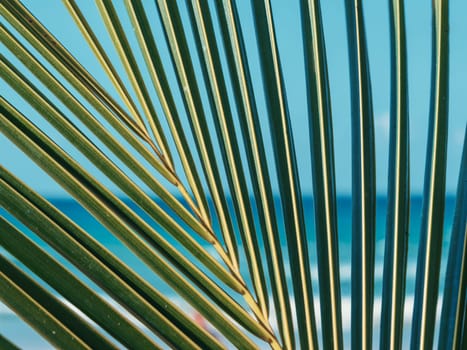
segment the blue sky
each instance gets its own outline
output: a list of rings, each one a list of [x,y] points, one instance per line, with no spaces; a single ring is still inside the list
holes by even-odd
[[[423,187],[430,93],[431,45],[431,1],[420,2],[410,1],[406,3],[409,64],[411,160],[411,183],[413,193],[420,193]],[[311,190],[311,170],[309,152],[307,112],[302,43],[298,1],[278,1],[273,1],[273,10],[297,151],[299,159],[302,188],[308,194]],[[350,101],[344,9],[344,2],[340,0],[323,1],[322,7],[332,95],[337,181],[337,188],[340,193],[350,193],[351,183],[350,120]],[[389,34],[388,7],[386,2],[366,1],[364,9],[370,59],[374,105],[377,161],[377,189],[379,193],[386,193],[389,131]],[[456,187],[467,113],[467,56],[465,14],[467,10],[467,2],[460,0],[450,1],[450,55],[450,91],[447,190],[452,193]],[[23,2],[93,74],[105,87],[112,88],[60,0],[46,1],[30,0]],[[0,133],[0,163],[16,173],[27,183],[46,196],[59,196],[65,194],[40,168],[36,166]],[[239,1],[239,8],[258,100],[264,135],[269,146],[267,118],[265,112],[252,17],[249,1]],[[99,21],[99,14],[90,0],[79,2],[105,46],[110,48],[110,54],[114,62],[118,61],[104,27]],[[11,102],[53,136],[59,136],[1,80],[0,91]],[[156,37],[162,37],[160,25],[154,13],[153,1],[146,1],[146,6],[153,24]],[[14,62],[17,62],[0,43],[0,51]],[[163,58],[168,61],[167,49],[163,43],[160,49]],[[124,13],[124,7],[117,0],[119,13]],[[173,69],[168,68],[169,75],[174,83]],[[85,160],[75,152],[76,157],[86,165]],[[126,24],[129,19],[122,17]],[[186,21],[186,13],[182,13]],[[118,69],[122,68],[116,63]]]

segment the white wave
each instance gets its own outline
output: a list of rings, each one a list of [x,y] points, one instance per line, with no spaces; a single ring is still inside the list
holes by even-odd
[[[351,282],[351,262],[345,263],[341,263],[339,268],[341,283]],[[416,276],[416,261],[417,260],[413,259],[408,261],[407,265],[406,278],[408,280],[414,280]],[[375,283],[381,282],[383,278],[384,266],[383,261],[375,262],[375,268],[374,273]],[[319,272],[317,264],[313,264],[310,268],[311,277],[313,282],[318,282],[319,278]],[[285,264],[286,278],[290,280],[292,278],[292,274],[290,269],[290,265],[287,261]]]
[[[343,332],[350,332],[351,328],[351,296],[343,296],[341,299],[341,312]],[[414,295],[409,295],[405,297],[404,314],[404,323],[405,327],[409,327],[412,321],[414,302]],[[381,298],[375,298],[373,310],[373,324],[375,329],[379,328],[381,321],[381,310],[382,302]],[[316,321],[316,327],[319,332],[321,329],[321,309],[319,300],[319,296],[315,296],[314,301],[314,305]],[[274,330],[278,330],[277,320],[275,316],[274,305],[271,305],[271,315],[269,319]],[[442,304],[442,295],[438,297],[437,310],[437,315],[436,322],[439,322]],[[291,296],[290,301],[291,309],[296,311],[295,299]],[[294,325],[296,330],[296,325],[294,319]],[[272,301],[272,296],[269,297]],[[404,332],[410,331],[408,329]]]

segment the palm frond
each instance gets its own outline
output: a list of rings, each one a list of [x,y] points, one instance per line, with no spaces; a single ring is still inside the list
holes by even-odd
[[[333,109],[339,103],[333,93],[324,1],[299,0],[299,37],[304,53],[297,58],[304,69],[304,118],[311,146],[305,150],[297,145],[292,107],[279,37],[282,28],[273,12],[275,4],[268,0],[251,1],[251,14],[238,2],[227,0],[194,0],[186,1],[96,0],[95,5],[73,0],[62,0],[64,10],[104,77],[102,81],[91,67],[74,57],[71,50],[20,0],[0,1],[1,78],[9,90],[0,96],[0,133],[72,197],[74,202],[97,227],[90,229],[53,201],[48,200],[2,163],[9,155],[0,153],[0,300],[55,347],[67,349],[162,349],[166,348],[195,349],[292,349],[345,348],[349,332],[351,348],[373,348],[374,328],[380,326],[380,346],[401,349],[404,340],[410,209],[410,167],[408,35],[403,1],[390,1],[391,104],[386,228],[382,290],[381,324],[377,324],[375,262],[377,233],[376,154],[370,52],[362,0],[345,1],[350,86],[352,226],[339,228],[335,123]],[[411,348],[431,348],[434,343],[445,215],[449,79],[448,0],[433,1],[431,106],[411,341]],[[465,138],[443,294],[438,347],[463,348],[466,338],[466,145]],[[348,232],[351,237],[351,270],[351,308],[346,310],[345,281],[341,275],[343,248],[340,238]],[[11,339],[0,333],[0,348],[16,349],[21,339]],[[313,188],[313,209],[307,204],[302,187]],[[312,169],[304,176],[300,162],[309,159]],[[118,250],[99,236],[104,233],[118,244]],[[260,55],[250,52],[251,41]]]
[[[374,121],[370,75],[362,1],[346,1],[346,13],[348,32],[352,113],[352,309],[351,313],[352,321],[352,347],[366,349],[372,348],[372,330],[374,291],[375,229],[376,199]]]
[[[215,39],[213,25],[207,1],[192,1],[189,7],[190,18],[196,30],[195,38],[199,55],[204,58],[203,73],[210,86],[208,92],[212,108],[217,115],[213,118],[224,162],[228,170],[227,177],[231,191],[236,215],[239,222],[240,231],[250,272],[259,306],[263,317],[267,320],[269,305],[263,266],[261,261],[257,236],[254,234],[255,230],[252,211],[243,167],[234,127],[232,112],[227,94],[227,89],[221,66],[219,51]]]
[[[451,238],[445,283],[445,295],[443,299],[443,304],[441,316],[439,341],[437,345],[441,348],[461,348],[465,346],[466,340],[465,326],[466,320],[466,287],[467,283],[466,279],[467,275],[466,270],[467,243],[466,230],[467,226],[466,219],[467,190],[466,188],[467,176],[466,172],[467,164],[467,135],[464,135],[464,142],[460,172],[459,177],[457,199]]]
[[[281,201],[288,241],[288,246],[296,307],[300,346],[304,348],[317,348],[317,336],[309,257],[300,187],[289,114],[278,52],[274,26],[270,1],[258,1],[253,4],[256,31],[258,40],[261,62],[261,68],[264,81],[265,93],[267,104],[270,129],[276,163],[276,171],[279,184]]]
[[[414,303],[414,317],[412,325],[411,347],[432,348],[436,315],[441,257],[441,244],[443,236],[444,211],[445,207],[445,184],[447,152],[448,98],[449,41],[447,37],[448,17],[448,1],[436,1],[433,6],[433,22],[432,41],[433,45],[432,72],[432,80],[429,133],[426,161],[424,191],[422,215],[422,224],[420,234],[420,243],[418,255],[415,298]]]
[[[34,210],[49,221],[60,227],[62,233],[70,238],[72,242],[77,242],[97,259],[99,259],[101,264],[111,271],[135,291],[173,323],[178,324],[180,329],[192,339],[196,341],[200,346],[216,347],[215,343],[210,335],[206,331],[199,327],[182,312],[168,299],[142,278],[95,239],[39,195],[22,183],[5,169],[1,166],[0,171],[2,181],[22,196],[24,204],[28,205],[28,210]],[[69,314],[66,318],[72,324],[77,324]],[[37,291],[39,296],[44,293]],[[51,307],[49,302],[47,309]]]
[[[410,195],[409,156],[408,80],[407,75],[407,56],[405,18],[405,13],[403,3],[399,1],[393,1],[390,7],[391,25],[391,49],[392,53],[391,60],[392,67],[391,86],[391,99],[390,154],[389,163],[388,210],[387,217],[384,272],[382,299],[382,312],[380,346],[388,344],[395,348],[402,348],[402,342],[406,280],[408,245]]]
[[[216,8],[219,19],[230,72],[232,77],[233,88],[237,107],[240,111],[238,116],[241,126],[241,131],[245,144],[248,164],[263,237],[271,282],[271,286],[278,323],[285,348],[291,348],[294,343],[294,336],[290,305],[288,301],[288,289],[286,281],[283,256],[275,210],[270,175],[268,169],[263,139],[255,100],[242,31],[239,21],[236,6],[229,1],[224,2],[216,1]]]
[[[342,348],[343,344],[342,335],[341,297],[340,287],[336,197],[332,121],[330,93],[325,44],[321,15],[320,4],[316,1],[302,1],[301,5],[305,52],[309,102],[309,115],[313,180],[313,189],[315,204],[315,210],[319,268],[321,305],[330,305],[330,313],[322,313],[323,348]]]

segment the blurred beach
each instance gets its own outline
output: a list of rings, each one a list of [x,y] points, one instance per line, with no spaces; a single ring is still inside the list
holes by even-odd
[[[172,289],[153,272],[149,269],[119,241],[94,219],[75,201],[68,199],[55,199],[51,202],[102,243],[137,272],[194,318],[200,317],[196,311],[182,300]],[[351,197],[339,197],[338,202],[339,246],[342,301],[342,316],[345,348],[350,348],[351,274]],[[409,341],[415,283],[416,265],[421,217],[422,202],[421,197],[412,197],[411,202],[411,210],[405,309],[404,326],[404,348],[408,347]],[[374,333],[373,338],[374,348],[379,348],[379,331],[384,250],[384,241],[386,222],[386,208],[387,204],[385,198],[379,197],[377,201],[375,268]],[[20,319],[8,308],[0,303],[0,329],[2,334],[23,349],[41,350],[53,348],[39,336],[36,332]],[[304,207],[309,240],[309,248],[312,267],[312,273],[315,308],[318,331],[320,327],[319,287],[317,269],[314,223],[313,201],[311,197],[304,197]],[[455,202],[455,198],[449,196],[446,200],[445,219],[445,226],[443,240],[443,254],[441,266],[440,290],[444,284],[445,268]],[[81,274],[35,235],[30,233],[30,237],[68,267],[113,305],[127,316],[128,312],[118,305],[96,285]],[[247,277],[247,268],[245,258],[241,256],[241,266],[243,275]],[[0,215],[4,215],[19,227],[24,228],[21,224],[15,221],[11,216],[0,209]],[[286,237],[283,231],[281,241],[284,253],[287,257]],[[145,214],[141,212],[132,204],[127,203],[146,219]],[[206,323],[205,326],[217,336],[222,337]],[[179,249],[179,244],[171,238],[166,238]],[[290,287],[292,279],[288,271],[288,282]],[[271,323],[276,326],[275,318],[271,315]],[[282,225],[282,219],[279,214],[279,224]],[[293,298],[291,298],[292,310],[294,306]],[[438,302],[438,312],[442,305]],[[273,306],[270,313],[273,315]]]

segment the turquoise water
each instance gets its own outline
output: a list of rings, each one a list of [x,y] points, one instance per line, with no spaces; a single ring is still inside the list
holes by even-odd
[[[170,287],[161,280],[121,243],[93,218],[77,203],[70,199],[51,199],[52,203],[124,261],[162,292],[169,296],[178,304],[190,313],[194,314],[194,310],[183,302]],[[351,217],[351,197],[339,197],[338,202],[339,247],[344,331],[346,348],[349,344],[350,310]],[[407,336],[410,331],[410,323],[411,307],[413,300],[421,214],[422,197],[412,197],[411,202],[411,208],[407,280],[406,326],[404,331]],[[378,197],[377,201],[376,222],[375,281],[375,319],[374,344],[378,344],[379,311],[381,306],[381,296],[384,250],[384,240],[386,220],[386,209],[387,203],[385,197]],[[49,348],[32,329],[20,320],[4,305],[0,305],[0,327],[2,334],[16,341],[23,349],[45,349]],[[313,201],[311,197],[304,197],[304,206],[312,269],[315,301],[319,326],[319,310],[318,299],[319,287],[317,277],[316,254],[316,245],[314,227]],[[444,240],[443,244],[443,256],[441,269],[440,290],[444,282],[444,273],[455,202],[453,196],[446,199]],[[33,234],[29,232],[30,237],[61,261],[101,294],[105,296],[105,292],[84,276],[51,249],[48,245]],[[21,224],[17,222],[7,213],[0,209],[0,215],[4,215],[19,227],[24,228]],[[286,239],[283,230],[280,238],[283,246],[283,251],[287,256]],[[244,258],[241,254],[241,264],[243,275],[247,276],[247,269]],[[132,203],[127,202],[133,209],[147,219],[146,214],[137,209]],[[180,249],[180,244],[169,237],[165,237]],[[284,219],[279,214],[278,219],[281,228]],[[156,224],[152,222],[153,226],[161,232]],[[290,272],[287,278],[290,284]]]

